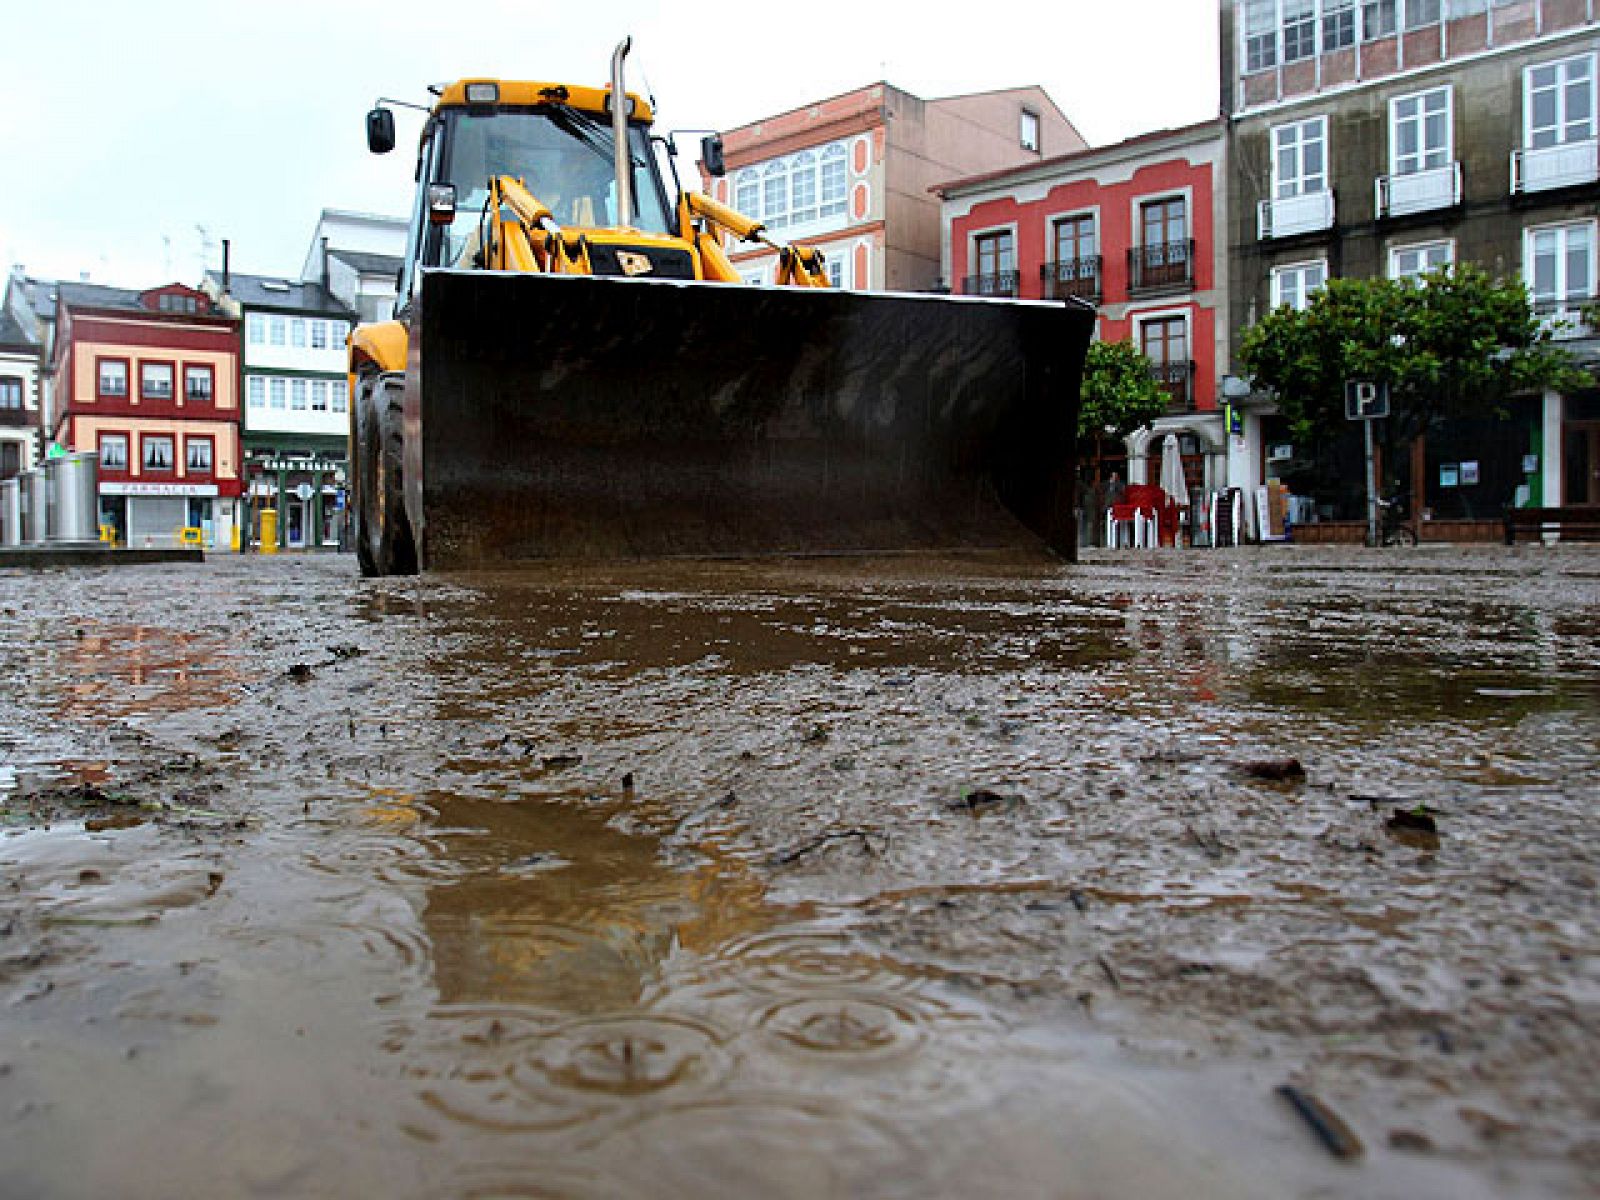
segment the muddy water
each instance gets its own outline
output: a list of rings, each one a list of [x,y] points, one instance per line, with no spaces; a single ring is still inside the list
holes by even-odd
[[[216,560],[204,566],[0,575],[0,1195],[437,1196],[1577,1196],[1600,1186],[1600,918],[1593,818],[1600,753],[1600,556],[1579,551],[1421,551],[1402,556],[1289,548],[1278,553],[1106,557],[1073,569],[1024,562],[689,564],[360,583],[347,560]],[[1338,1161],[1275,1089],[1285,1083],[1315,1097],[1360,1140],[1361,1157]]]

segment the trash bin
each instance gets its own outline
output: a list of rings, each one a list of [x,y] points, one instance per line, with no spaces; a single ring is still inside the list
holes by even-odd
[[[278,554],[278,514],[275,508],[263,508],[260,513],[260,553],[265,554]]]
[[[53,544],[90,545],[99,543],[97,484],[99,459],[96,453],[72,452],[45,461],[44,472],[51,499],[47,538]]]
[[[11,478],[0,482],[0,547],[18,547],[22,541],[22,511],[21,488],[19,479]]]
[[[22,541],[26,544],[42,544],[48,536],[49,515],[48,482],[42,470],[33,469],[23,472],[19,477],[23,491]]]

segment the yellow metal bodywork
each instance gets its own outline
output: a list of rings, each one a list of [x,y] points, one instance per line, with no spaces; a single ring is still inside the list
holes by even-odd
[[[444,87],[434,105],[435,113],[443,108],[531,107],[543,104],[558,103],[603,116],[608,116],[611,91],[609,87],[601,88],[551,82],[501,80],[489,78],[461,79]],[[466,89],[469,84],[494,84],[500,92],[497,105],[473,105],[468,102]],[[654,115],[648,101],[632,92],[627,92],[633,121],[653,122]]]
[[[357,375],[363,370],[374,369],[380,372],[400,372],[405,370],[409,337],[405,326],[400,320],[358,325],[350,338],[350,387],[353,396]]]

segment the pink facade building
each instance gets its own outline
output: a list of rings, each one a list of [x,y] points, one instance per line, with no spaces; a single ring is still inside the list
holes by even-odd
[[[706,182],[713,197],[763,221],[774,239],[806,242],[824,251],[836,287],[925,292],[941,285],[939,203],[929,190],[939,180],[1027,164],[1082,149],[1086,142],[1041,87],[1023,87],[925,101],[886,83],[878,83],[724,132],[727,176]],[[771,282],[776,258],[770,250],[736,242],[727,249],[749,283]]]

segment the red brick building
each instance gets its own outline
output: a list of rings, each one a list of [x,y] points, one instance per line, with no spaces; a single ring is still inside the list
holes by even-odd
[[[229,543],[241,494],[238,387],[239,321],[216,312],[205,293],[177,284],[141,291],[63,282],[58,290],[55,350],[51,367],[56,405],[50,439],[70,450],[98,452],[100,459],[100,517],[131,545],[171,545],[182,527],[200,527],[211,544]]]
[[[1224,122],[1214,121],[1146,134],[1116,144],[1043,158],[1035,164],[940,183],[935,189],[943,199],[945,272],[963,294],[1049,299],[1075,294],[1100,306],[1099,339],[1131,340],[1147,354],[1172,401],[1168,415],[1129,439],[1129,479],[1144,482],[1151,450],[1157,453],[1167,432],[1180,435],[1192,490],[1205,493],[1229,486],[1253,487],[1258,481],[1242,438],[1229,435],[1219,403],[1221,375],[1230,334],[1226,301],[1226,139]]]
[[[774,239],[806,242],[824,251],[834,286],[867,290],[926,291],[940,285],[940,213],[930,187],[939,180],[1028,163],[1081,149],[1087,144],[1047,94],[1035,85],[925,101],[887,83],[878,83],[726,131],[724,139],[728,176],[706,182],[713,197],[763,221]],[[727,246],[735,264],[748,282],[771,282],[776,258],[771,251],[736,242]]]

